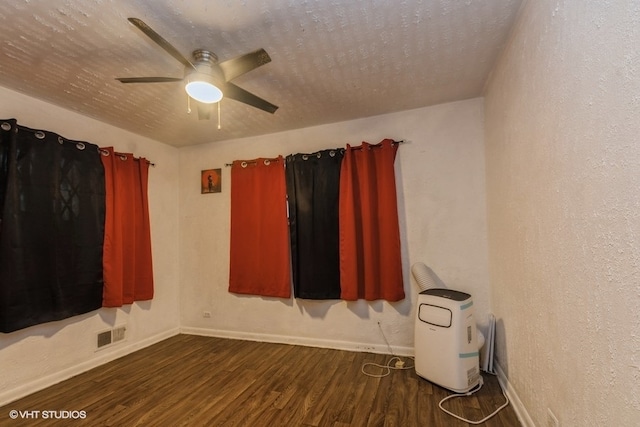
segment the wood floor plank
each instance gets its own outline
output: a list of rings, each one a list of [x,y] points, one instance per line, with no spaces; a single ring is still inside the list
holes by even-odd
[[[414,370],[394,370],[381,379],[362,374],[362,364],[369,362],[384,365],[391,357],[386,355],[186,335],[178,335],[33,394],[0,408],[0,425],[17,426],[213,426],[268,427],[291,426],[311,427],[382,426],[470,426],[465,422],[455,419],[438,409],[438,401],[452,393],[417,376]],[[446,402],[445,406],[468,418],[479,419],[489,414],[503,403],[504,399],[496,377],[483,374],[485,385],[475,395]],[[73,420],[53,416],[9,419],[9,410],[28,411],[55,411],[57,415],[64,415],[61,411],[85,411],[86,418]],[[508,407],[483,425],[491,427],[511,427],[520,425],[512,407]],[[377,373],[383,372],[370,367],[366,372]]]
[[[343,361],[342,369],[339,374],[340,382],[335,386],[330,388],[327,394],[330,398],[327,402],[327,408],[320,421],[319,426],[332,426],[342,424],[351,424],[356,406],[360,403],[360,399],[366,382],[358,381],[362,375],[360,368],[361,362],[356,355],[361,355],[361,353],[343,353],[349,355]]]
[[[327,367],[321,372],[317,373],[321,380],[314,386],[315,391],[310,399],[313,403],[309,405],[309,408],[303,420],[304,425],[317,427],[325,413],[329,408],[328,404],[332,392],[341,390],[342,386],[341,375],[345,364],[341,357],[345,353],[335,350],[330,353],[331,357],[327,359]]]
[[[252,382],[250,386],[244,389],[233,402],[227,405],[215,416],[216,422],[222,425],[248,425],[252,414],[259,413],[274,403],[276,399],[280,396],[280,392],[272,390],[281,382],[280,378],[286,375],[289,368],[288,365],[281,365],[273,361],[287,360],[287,355],[291,350],[292,346],[276,345],[270,345],[264,349],[261,361],[248,367],[243,373]],[[211,412],[205,416],[212,416]]]
[[[405,376],[405,372],[399,371],[394,371],[389,376],[391,380],[391,384],[390,389],[394,390],[394,392],[390,393],[387,402],[387,409],[385,415],[385,426],[403,426],[405,422],[415,423],[415,419],[410,418],[411,411],[407,408],[409,405],[409,397],[406,384],[408,379]]]
[[[326,349],[315,349],[318,353],[319,357],[316,361],[315,365],[307,366],[307,371],[295,380],[297,387],[297,392],[288,403],[282,412],[280,420],[285,425],[308,425],[305,421],[307,415],[317,403],[320,395],[325,388],[328,381],[328,377],[333,373],[336,368],[336,350],[328,354]]]

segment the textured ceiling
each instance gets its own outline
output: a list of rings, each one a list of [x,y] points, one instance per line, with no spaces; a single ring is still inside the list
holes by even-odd
[[[174,146],[182,146],[275,132],[371,116],[480,96],[486,79],[515,19],[522,0],[152,0],[5,0],[0,3],[0,85]],[[187,114],[187,98],[181,83],[121,84],[114,77],[147,76],[183,77],[183,66],[127,21],[127,17],[139,17],[189,59],[194,48],[213,50],[221,61],[264,47],[273,61],[233,80],[233,83],[281,107],[273,115],[227,98],[221,102],[221,130],[217,129],[216,113],[210,121],[198,120],[196,111]]]

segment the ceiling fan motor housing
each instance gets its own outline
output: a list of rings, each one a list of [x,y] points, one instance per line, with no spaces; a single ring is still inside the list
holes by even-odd
[[[185,67],[185,78],[187,82],[196,80],[209,82],[216,85],[222,85],[225,81],[225,79],[221,69],[217,64],[218,58],[215,54],[209,51],[200,49],[193,52],[193,67]]]

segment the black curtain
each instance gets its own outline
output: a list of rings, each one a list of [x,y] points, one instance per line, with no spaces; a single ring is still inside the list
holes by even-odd
[[[340,179],[340,169],[344,149],[318,151],[317,153],[288,155],[286,159],[286,175],[289,216],[292,267],[295,298],[307,299],[340,299],[339,234],[338,210]]]
[[[103,283],[102,274],[102,260],[105,206],[104,171],[97,146],[85,142],[69,141],[53,133],[34,130],[18,125],[14,119],[0,121],[0,332],[10,332],[37,324],[62,319],[101,308]]]

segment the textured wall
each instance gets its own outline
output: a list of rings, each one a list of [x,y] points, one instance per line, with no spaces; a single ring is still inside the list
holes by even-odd
[[[148,344],[171,333],[176,333],[179,327],[177,247],[178,231],[177,185],[178,175],[178,149],[144,138],[9,90],[0,87],[0,118],[16,118],[21,125],[55,132],[69,139],[90,141],[101,146],[114,146],[117,150],[143,156],[157,164],[149,172],[149,196],[156,295],[151,302],[139,302],[120,309],[103,309],[60,321],[35,326],[8,334],[0,334],[0,405],[28,393]],[[124,323],[128,328],[126,342],[96,351],[96,333]]]
[[[413,309],[418,288],[410,277],[409,266],[419,261],[429,264],[449,286],[474,294],[479,319],[483,320],[489,309],[485,204],[482,98],[448,104],[358,120],[288,132],[182,148],[180,152],[180,238],[182,298],[181,303],[182,326],[194,332],[335,347],[388,351],[377,324],[378,320],[391,345],[403,353],[413,353]],[[409,140],[399,148],[396,166],[406,299],[400,303],[284,300],[228,294],[230,187],[230,170],[223,165],[234,160],[313,151],[350,144],[357,145],[363,140],[376,143],[385,137]],[[200,195],[200,170],[220,167],[223,172],[223,193]],[[202,311],[211,311],[212,318],[203,318]]]
[[[492,307],[499,321],[497,351],[499,362],[536,425],[547,425],[547,408],[551,408],[564,426],[638,425],[640,418],[640,186],[640,55],[640,4],[636,1],[539,0],[526,2],[510,40],[487,86],[485,107],[486,123],[487,195]]]

